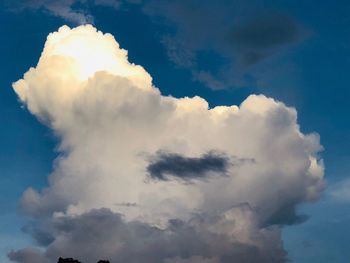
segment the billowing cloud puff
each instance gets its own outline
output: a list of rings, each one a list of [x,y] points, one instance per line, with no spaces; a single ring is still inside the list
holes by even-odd
[[[282,103],[261,95],[251,95],[239,106],[219,106],[210,109],[203,97],[177,98],[162,95],[152,84],[152,78],[143,68],[128,61],[127,54],[110,34],[104,34],[89,25],[71,29],[66,26],[49,35],[37,66],[31,69],[13,86],[20,99],[32,113],[51,128],[60,139],[60,155],[46,187],[39,191],[30,188],[22,195],[21,210],[35,220],[25,228],[46,249],[42,251],[31,248],[10,252],[10,258],[19,262],[54,262],[58,256],[77,257],[85,262],[94,262],[98,259],[108,258],[115,262],[234,262],[282,262],[286,259],[280,235],[280,226],[300,222],[302,218],[296,212],[296,206],[301,203],[316,200],[323,188],[323,165],[317,154],[321,149],[318,134],[305,135],[300,132],[295,109],[287,107]]]

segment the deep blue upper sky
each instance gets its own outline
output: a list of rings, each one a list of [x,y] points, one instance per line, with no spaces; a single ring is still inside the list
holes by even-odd
[[[311,218],[304,224],[287,227],[283,235],[291,259],[296,262],[345,262],[350,256],[347,246],[350,226],[349,200],[333,200],[331,193],[342,187],[342,183],[347,179],[350,166],[350,112],[349,108],[350,88],[350,3],[346,1],[261,1],[242,4],[239,0],[234,8],[242,6],[242,21],[241,31],[231,32],[242,39],[231,51],[224,40],[203,43],[211,33],[214,39],[220,33],[221,27],[210,28],[211,18],[202,16],[212,4],[212,15],[223,13],[228,25],[238,18],[226,14],[220,5],[203,1],[204,11],[193,12],[193,16],[180,9],[176,12],[162,5],[157,6],[135,3],[124,3],[117,9],[110,6],[81,6],[77,4],[76,8],[82,8],[95,18],[93,23],[100,31],[112,33],[123,48],[128,49],[130,61],[143,65],[152,76],[155,86],[160,87],[162,94],[170,94],[178,97],[200,95],[209,101],[210,105],[226,104],[238,104],[251,93],[263,93],[296,108],[302,132],[319,132],[324,150],[322,156],[325,162],[328,187],[320,202],[299,208]],[[48,33],[55,31],[64,23],[74,27],[78,22],[55,15],[44,8],[36,9],[30,6],[24,9],[20,7],[23,1],[11,1],[17,3],[2,6],[0,12],[0,53],[1,57],[0,84],[0,119],[2,123],[0,133],[0,247],[1,261],[5,259],[6,251],[10,248],[22,247],[25,242],[31,242],[20,231],[22,217],[16,216],[16,205],[23,191],[30,186],[38,188],[46,184],[46,179],[52,168],[52,161],[55,157],[56,138],[29,113],[21,107],[10,84],[19,79],[30,66],[35,66]],[[254,42],[254,26],[268,26],[277,24],[287,31],[286,35],[276,35],[278,31],[272,31],[270,42],[264,43]],[[169,54],[172,45],[183,45],[181,49],[195,52],[195,59],[189,54]],[[200,71],[209,72],[216,80],[197,77]],[[202,19],[206,31],[201,33],[196,26],[196,21]],[[214,83],[220,83],[218,90]],[[226,1],[220,1],[224,7]],[[193,36],[187,32],[193,30]],[[239,72],[235,77],[233,72]]]

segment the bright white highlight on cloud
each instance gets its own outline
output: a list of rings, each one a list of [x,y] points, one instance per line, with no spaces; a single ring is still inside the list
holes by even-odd
[[[127,54],[110,34],[103,34],[90,25],[70,29],[66,26],[49,35],[37,66],[29,70],[13,87],[21,100],[35,116],[51,127],[61,140],[60,148],[61,154],[49,179],[49,186],[39,191],[30,188],[23,195],[20,208],[38,222],[27,231],[48,248],[42,253],[29,248],[11,253],[10,258],[19,262],[32,262],[28,258],[36,258],[37,262],[53,262],[58,255],[76,256],[84,262],[94,262],[95,258],[110,258],[117,262],[148,262],[232,262],[232,258],[242,259],[238,262],[284,262],[285,255],[280,237],[280,225],[300,222],[302,218],[297,215],[295,209],[298,204],[316,200],[323,188],[323,165],[317,154],[321,149],[318,134],[304,135],[299,131],[296,110],[263,95],[251,95],[239,106],[220,106],[210,109],[204,98],[177,98],[162,95],[152,84],[152,78],[143,68],[128,61]],[[104,234],[94,242],[80,236],[88,233],[89,229]],[[192,241],[187,235],[187,228],[193,230],[192,240],[198,245],[188,244],[185,249],[178,246]],[[110,223],[100,224],[96,218],[103,218]],[[145,236],[141,229],[154,235]],[[179,225],[175,219],[181,221],[183,225]],[[85,225],[88,230],[80,231]],[[84,240],[78,245],[76,240]]]

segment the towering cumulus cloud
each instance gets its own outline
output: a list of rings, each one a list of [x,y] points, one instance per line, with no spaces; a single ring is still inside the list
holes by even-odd
[[[300,132],[295,109],[287,107],[282,103],[261,95],[251,95],[239,106],[220,106],[210,109],[203,97],[177,98],[162,95],[152,84],[152,78],[142,67],[128,62],[127,51],[120,48],[112,35],[99,32],[93,26],[87,25],[71,29],[66,26],[49,35],[37,66],[29,70],[13,87],[18,96],[32,114],[51,128],[60,139],[59,154],[46,188],[40,190],[26,189],[21,200],[20,209],[34,220],[23,229],[34,237],[41,248],[26,248],[9,253],[10,260],[25,263],[44,263],[55,262],[59,256],[77,258],[84,263],[95,262],[99,259],[108,259],[115,263],[202,262],[285,262],[287,257],[282,243],[280,230],[283,225],[301,222],[304,218],[296,213],[296,206],[301,203],[316,200],[323,188],[323,165],[317,154],[321,149],[317,134],[304,135]]]

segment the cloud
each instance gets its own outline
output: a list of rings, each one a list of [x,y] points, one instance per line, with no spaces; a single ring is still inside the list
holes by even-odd
[[[279,229],[275,228],[259,230],[255,224],[253,212],[249,206],[242,204],[231,209],[222,216],[213,218],[193,217],[190,221],[186,222],[179,220],[170,220],[166,229],[160,229],[141,222],[125,222],[121,216],[106,209],[92,210],[87,213],[73,217],[61,217],[51,220],[51,235],[55,235],[56,239],[48,245],[46,251],[39,256],[31,250],[26,249],[10,253],[10,258],[17,260],[22,258],[36,260],[35,262],[55,262],[59,256],[67,257],[71,255],[83,262],[97,262],[102,256],[112,262],[120,263],[127,262],[134,263],[179,262],[203,262],[214,263],[218,262],[227,263],[235,261],[240,262],[281,262],[285,260],[286,254],[282,246]],[[238,219],[245,221],[238,225],[234,221]]]
[[[350,202],[350,179],[346,179],[339,182],[338,182],[331,186],[330,187],[328,192],[330,196],[330,199],[337,202],[346,203]]]
[[[17,1],[8,1],[4,0],[6,1],[6,5],[11,11],[16,12],[20,12],[24,10],[41,11],[50,15],[58,17],[62,19],[75,25],[80,25],[90,23],[94,23],[95,18],[92,14],[93,9],[98,6],[116,9],[119,10],[122,5],[127,3],[134,4],[139,4],[139,0],[28,0],[16,2]]]
[[[20,3],[10,3],[8,4],[13,11],[21,11],[27,9],[37,11],[41,10],[51,15],[63,18],[65,20],[71,22],[75,24],[79,24],[92,23],[94,18],[89,13],[85,6],[89,2],[86,0],[27,0],[25,1],[20,1]]]
[[[63,19],[77,25],[94,22],[94,8],[99,7],[112,8],[118,12],[127,9],[129,5],[137,6],[136,10],[149,17],[154,24],[160,26],[160,42],[164,45],[166,54],[171,62],[177,67],[187,69],[191,74],[193,80],[201,83],[214,90],[252,86],[252,81],[261,84],[268,74],[274,76],[273,60],[279,54],[283,54],[283,50],[295,46],[307,37],[307,30],[293,18],[277,11],[268,5],[262,7],[260,2],[255,0],[245,1],[240,0],[215,2],[206,0],[202,1],[194,0],[183,1],[179,0],[170,1],[149,0],[143,1],[137,0],[28,0],[17,4],[9,3],[13,10],[20,11],[26,9],[45,12],[49,14]],[[284,60],[285,66],[291,65]]]
[[[225,174],[230,164],[229,158],[224,155],[216,153],[212,151],[203,155],[200,157],[193,158],[191,157],[185,157],[178,154],[161,152],[160,150],[156,156],[152,158],[151,163],[147,166],[147,170],[150,176],[155,179],[168,180],[168,176],[173,176],[185,180],[200,178],[204,178],[212,174]]]
[[[254,68],[293,44],[300,42],[306,35],[306,30],[296,21],[291,17],[279,13],[275,11],[270,11],[268,6],[261,8],[261,4],[257,1],[220,1],[216,2],[192,0],[188,1],[160,1],[155,0],[146,2],[143,6],[143,11],[157,23],[169,28],[169,32],[162,36],[162,42],[166,48],[169,59],[176,65],[190,70],[194,79],[203,83],[214,90],[233,87],[239,87],[247,85],[244,78],[247,73],[254,78],[258,78]],[[209,65],[213,64],[213,58],[224,61],[213,67],[203,68],[203,63],[198,63],[204,59],[206,53],[212,54],[205,60],[205,64]]]
[[[233,30],[231,36],[231,40],[234,47],[237,51],[243,65],[247,66],[258,63],[266,57],[277,51],[281,47],[286,46],[294,43],[300,40],[302,36],[302,28],[294,21],[290,17],[284,16],[269,15],[269,16],[254,17],[254,18],[237,25]]]
[[[242,258],[241,262],[275,262],[283,262],[285,258],[280,232],[283,224],[298,223],[298,204],[317,200],[323,188],[323,164],[318,154],[322,150],[318,134],[302,134],[299,128],[296,110],[263,95],[251,95],[240,105],[209,107],[207,101],[197,96],[181,98],[163,95],[152,83],[152,78],[143,67],[128,62],[127,51],[121,48],[112,35],[100,32],[90,25],[71,28],[64,26],[49,35],[37,65],[26,72],[23,78],[12,84],[16,94],[29,111],[50,128],[60,140],[58,157],[46,188],[39,190],[30,188],[23,193],[20,206],[21,212],[32,218],[33,223],[24,228],[45,250],[29,248],[12,252],[9,257],[16,262],[32,262],[27,258],[37,257],[36,262],[52,262],[56,256],[73,257],[88,263],[108,255],[115,262],[144,262],[184,261],[232,262],[232,258]],[[225,176],[213,176],[204,180],[192,180],[189,185],[180,180],[149,180],[150,164],[157,168],[153,174],[163,177],[168,172],[174,177],[204,175],[208,172],[225,172]],[[145,156],[157,157],[150,161]]]
[[[11,251],[8,256],[10,260],[17,262],[30,263],[36,262],[37,263],[47,263],[51,262],[47,260],[42,257],[41,251],[35,248],[24,248],[26,249],[22,249],[19,251],[15,251],[17,252]]]

